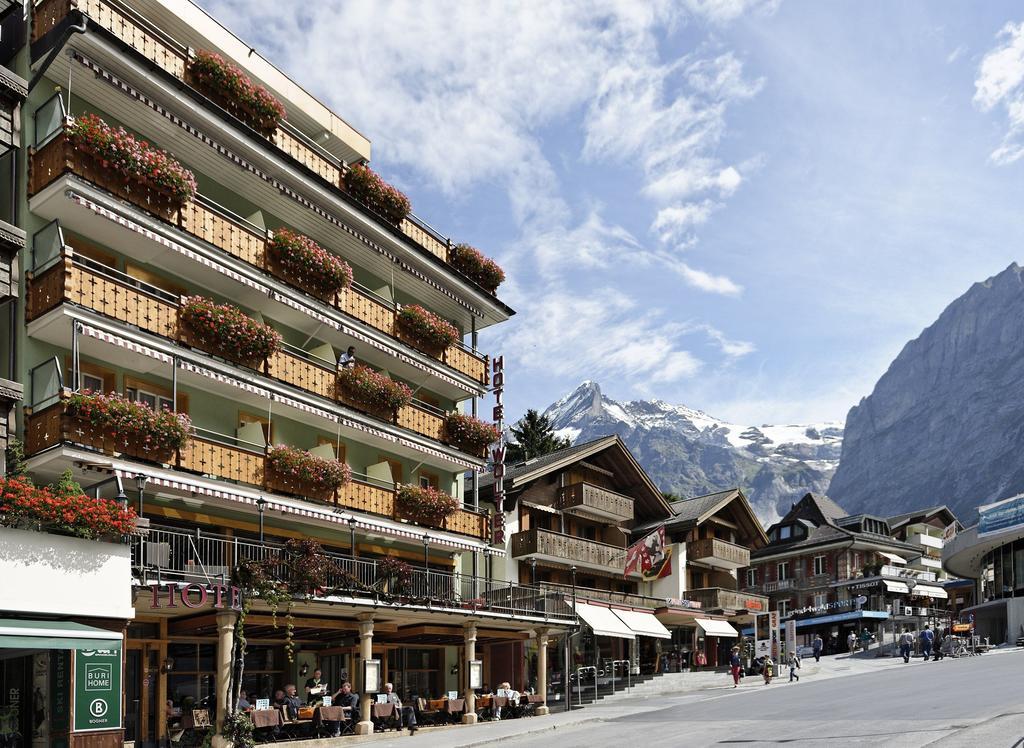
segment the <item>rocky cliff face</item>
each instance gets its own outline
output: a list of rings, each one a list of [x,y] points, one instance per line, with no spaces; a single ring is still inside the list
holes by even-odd
[[[560,435],[569,437],[576,444],[614,433],[620,436],[661,490],[687,497],[738,486],[742,488],[763,522],[774,521],[807,491],[823,492],[835,468],[842,445],[842,428],[837,424],[770,426],[755,427],[732,424],[694,409],[657,400],[620,403],[604,396],[596,382],[585,382],[544,411]]]
[[[974,286],[954,302],[918,338],[908,343],[873,389],[848,415],[840,463],[829,488],[829,495],[851,513],[866,512],[886,516],[945,502],[964,523],[974,521],[978,505],[1024,491],[1024,325],[1024,281],[1021,268],[1014,264],[1001,273]]]

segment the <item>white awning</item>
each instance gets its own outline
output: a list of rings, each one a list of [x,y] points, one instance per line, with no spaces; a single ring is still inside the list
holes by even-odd
[[[671,634],[652,613],[632,610],[616,609],[611,610],[628,628],[638,635],[666,639],[671,638]]]
[[[887,580],[883,580],[887,591],[896,593],[907,594],[909,590],[908,586],[903,582]]]
[[[739,633],[732,625],[725,621],[697,618],[695,621],[699,627],[703,629],[705,633],[712,636],[731,637],[739,637]]]
[[[906,565],[907,560],[904,558],[894,554],[882,551],[878,554],[888,559],[894,563],[902,564]]]
[[[919,595],[939,599],[947,599],[948,595],[944,589],[945,588],[918,583],[913,590],[913,595]]]
[[[635,639],[635,634],[627,625],[608,608],[580,602],[575,602],[576,613],[593,629],[595,635],[610,636],[628,639]]]

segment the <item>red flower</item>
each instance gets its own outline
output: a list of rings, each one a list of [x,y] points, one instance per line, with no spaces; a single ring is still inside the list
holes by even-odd
[[[452,246],[449,252],[449,262],[452,266],[493,294],[501,283],[505,280],[504,271],[492,260],[486,257],[477,249],[467,244],[457,244]]]
[[[343,178],[345,188],[353,197],[390,222],[396,225],[400,224],[411,211],[411,204],[406,195],[387,183],[367,166],[360,164],[347,169],[344,173]]]
[[[459,331],[455,326],[422,307],[418,305],[407,305],[402,307],[397,316],[398,325],[415,344],[432,349],[445,349],[454,344],[459,338]]]

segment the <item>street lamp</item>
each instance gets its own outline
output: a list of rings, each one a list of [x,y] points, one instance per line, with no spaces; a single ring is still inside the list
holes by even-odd
[[[917,585],[917,581],[912,578],[908,578],[906,582],[908,589],[909,593],[909,597],[913,597],[913,591]],[[916,630],[920,631],[920,622]],[[913,607],[913,600],[910,601]],[[915,619],[918,617],[914,614]]]
[[[142,474],[136,474],[136,481],[138,493],[138,514],[140,518],[143,517],[144,511],[144,492],[147,481],[148,480],[146,476]]]
[[[128,510],[128,498],[119,480],[118,485],[118,492],[116,496],[116,500],[121,504],[123,510]]]
[[[259,541],[262,545],[264,541],[264,515],[266,500],[261,496],[256,502],[259,519]]]
[[[428,534],[424,534],[423,538],[424,554],[424,565],[425,569],[429,572],[429,538]]]
[[[354,560],[356,556],[356,528],[355,530],[356,521],[356,517],[349,517],[347,521],[350,532],[350,550]],[[352,571],[355,572],[354,566]]]
[[[531,585],[536,589],[537,582],[536,575],[536,571],[537,561],[535,557],[531,557],[529,560],[531,571]]]

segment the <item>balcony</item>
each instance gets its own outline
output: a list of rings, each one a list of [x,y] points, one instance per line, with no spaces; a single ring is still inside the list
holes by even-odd
[[[701,603],[701,608],[705,610],[744,610],[762,612],[769,610],[769,601],[767,597],[761,595],[720,588],[704,588],[686,591],[687,599]]]
[[[602,543],[546,530],[531,529],[513,534],[511,541],[511,555],[515,558],[534,558],[601,571],[616,571],[624,568],[626,549]]]
[[[376,560],[327,552],[323,553],[334,565],[335,573],[329,574],[329,588],[318,597],[351,598],[358,605],[377,606],[383,600],[505,616],[557,619],[568,622],[574,621],[574,614],[562,595],[538,587],[496,581],[464,574],[413,566],[411,581],[400,590],[391,588],[394,582],[378,572]],[[193,583],[231,582],[233,569],[242,561],[266,561],[281,552],[284,546],[271,542],[258,542],[197,531],[191,533],[172,528],[152,526],[147,536],[133,539],[131,550],[132,569],[141,584],[171,580]]]
[[[621,522],[632,520],[634,516],[634,499],[583,481],[559,488],[554,507],[568,513],[601,521]]]
[[[934,549],[941,550],[944,543],[942,538],[933,536],[923,533],[918,533],[910,537],[909,542],[912,544]]]
[[[901,567],[890,565],[881,565],[879,569],[879,575],[884,577],[911,578],[924,582],[936,582],[936,575],[931,572],[924,572],[909,568]]]
[[[172,468],[184,472],[271,490],[272,483],[267,471],[265,450],[250,446],[241,446],[231,437],[195,429],[186,447],[171,457],[169,464]],[[149,459],[148,455],[138,451],[131,445],[109,437],[69,416],[62,401],[25,416],[25,455],[32,456],[56,445],[67,444],[79,445],[107,454],[119,454],[128,458]],[[324,501],[313,502],[385,517],[395,520],[408,520],[397,507],[394,485],[355,478]],[[484,540],[489,538],[489,522],[486,514],[460,508],[436,528]]]
[[[789,579],[770,581],[764,583],[763,588],[765,593],[769,593],[795,589],[796,587],[796,580],[791,578]]]
[[[652,610],[665,606],[666,602],[664,598],[657,598],[631,593],[597,589],[577,586],[575,592],[577,599],[587,601],[593,600],[629,606],[636,608],[648,608]],[[569,585],[547,582],[540,582],[536,585],[539,589],[570,601],[574,588]]]
[[[58,26],[74,10],[80,11],[93,23],[180,84],[191,85],[188,67],[193,51],[174,39],[126,5],[116,0],[44,0],[34,7],[32,41],[36,42]],[[283,121],[270,136],[265,138],[246,127],[245,131],[272,147],[339,192],[344,194],[343,175],[347,167],[338,157],[322,148],[298,129]],[[449,241],[420,219],[410,216],[397,227],[350,198],[365,213],[373,216],[382,227],[447,263],[448,259]],[[202,97],[210,108],[222,111],[215,103],[193,88],[195,95]],[[361,156],[354,152],[348,155],[352,161],[360,160]]]
[[[142,331],[188,347],[203,348],[190,335],[186,326],[179,322],[180,305],[176,297],[93,261],[75,259],[73,251],[66,251],[55,264],[29,279],[26,319],[31,322],[64,303],[84,308]],[[350,408],[358,409],[375,419],[440,442],[444,440],[444,412],[425,403],[414,402],[400,409],[390,419],[384,414],[366,411],[346,400],[337,387],[336,363],[323,361],[295,347],[286,345],[260,365],[259,374]]]
[[[267,248],[269,241],[267,232],[225,210],[212,201],[198,195],[170,219],[156,217],[165,225],[213,247],[261,272],[274,277],[284,284],[366,326],[416,350],[402,335],[396,325],[397,313],[395,305],[358,284],[333,298],[326,299],[310,295],[270,260]],[[126,191],[118,180],[97,169],[70,146],[63,134],[59,134],[30,156],[29,193],[35,195],[64,174],[72,174],[93,186],[130,202],[143,211],[151,211],[143,195]],[[482,385],[488,384],[488,363],[486,358],[458,343],[442,351],[418,351],[424,355],[437,360],[459,373]]]
[[[750,552],[747,548],[716,538],[706,538],[693,541],[688,541],[686,549],[688,562],[698,562],[716,568],[732,570],[750,566]]]

